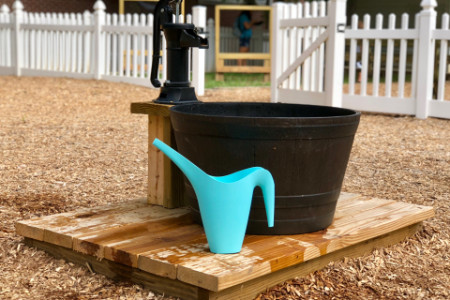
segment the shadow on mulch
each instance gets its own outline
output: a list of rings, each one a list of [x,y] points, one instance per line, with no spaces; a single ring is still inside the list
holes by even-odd
[[[54,214],[58,213],[65,212],[68,206],[67,201],[62,195],[51,193],[43,193],[39,194],[20,194],[10,195],[8,194],[0,195],[0,206],[6,206],[12,208],[18,212],[23,215],[27,215],[32,214],[36,216],[40,216],[44,214]]]

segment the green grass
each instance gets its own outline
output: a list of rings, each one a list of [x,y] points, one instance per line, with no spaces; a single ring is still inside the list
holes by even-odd
[[[233,73],[224,73],[224,81],[215,81],[215,73],[206,73],[205,78],[205,88],[231,87],[238,87],[261,86],[270,86],[270,82],[264,82],[264,74],[257,73],[255,74]]]
[[[205,88],[233,87],[248,87],[252,86],[255,87],[262,86],[266,87],[270,86],[270,81],[264,82],[264,74],[260,73],[253,74],[239,73],[224,73],[224,81],[215,81],[215,73],[205,73]],[[394,71],[392,81],[394,82],[398,82],[398,73]],[[405,80],[407,82],[411,82],[411,74],[407,72]],[[346,71],[344,78],[344,84],[348,84],[348,71]],[[383,71],[380,77],[380,83],[385,83],[384,73]],[[369,73],[368,83],[372,83],[372,73]]]

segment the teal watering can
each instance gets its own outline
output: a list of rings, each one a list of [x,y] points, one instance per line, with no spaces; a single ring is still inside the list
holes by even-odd
[[[190,181],[195,191],[199,204],[201,217],[206,236],[211,252],[224,254],[240,252],[244,239],[248,221],[254,188],[258,186],[262,189],[266,210],[269,228],[274,226],[274,214],[275,190],[273,177],[269,171],[260,167],[254,167],[246,169],[222,177],[211,176],[207,174],[179,153],[158,139],[154,139],[153,144],[172,160],[182,171]]]

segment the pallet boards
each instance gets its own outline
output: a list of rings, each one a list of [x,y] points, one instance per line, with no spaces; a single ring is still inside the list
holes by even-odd
[[[345,256],[359,256],[377,247],[382,247],[398,242],[411,235],[419,228],[422,221],[434,215],[434,208],[380,199],[367,199],[354,194],[342,194],[339,199],[333,224],[325,230],[308,234],[269,236],[246,235],[242,251],[238,254],[214,254],[209,252],[207,241],[201,226],[194,224],[187,208],[168,209],[147,203],[145,199],[135,200],[103,207],[86,209],[24,221],[16,223],[16,232],[27,238],[26,242],[53,254],[80,263],[87,262],[96,271],[114,278],[125,278],[147,286],[155,291],[190,299],[213,299],[252,298],[265,289],[290,278],[305,275]]]

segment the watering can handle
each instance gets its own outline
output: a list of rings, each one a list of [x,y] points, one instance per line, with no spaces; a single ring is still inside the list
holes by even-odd
[[[262,191],[266,210],[266,214],[268,222],[268,227],[274,227],[275,201],[275,185],[273,177],[269,171],[265,169],[260,168],[256,177],[256,181],[255,185],[260,187]]]

